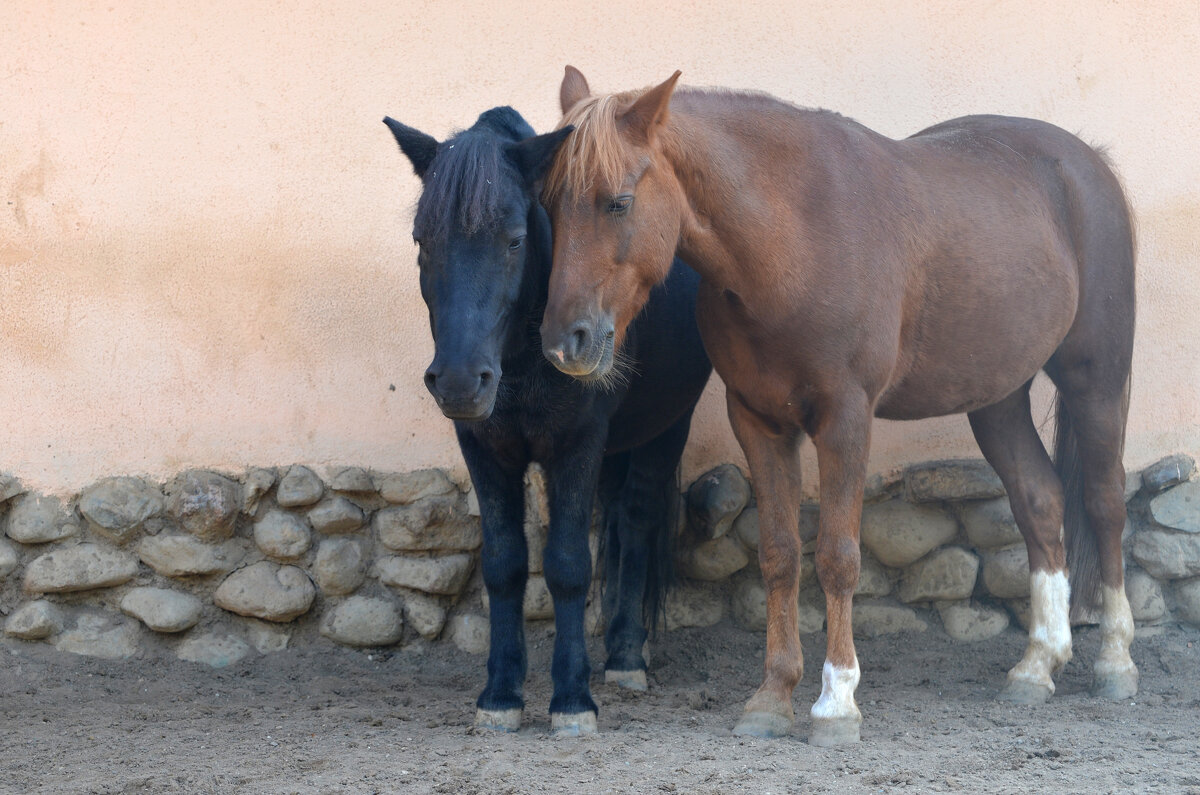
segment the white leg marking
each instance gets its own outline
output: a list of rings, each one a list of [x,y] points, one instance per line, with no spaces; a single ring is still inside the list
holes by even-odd
[[[861,720],[861,714],[855,702],[854,694],[860,679],[860,669],[856,657],[852,668],[837,667],[826,659],[822,673],[822,693],[811,709],[811,716],[815,719],[847,719]]]
[[[1051,695],[1055,688],[1051,675],[1062,667],[1072,656],[1068,608],[1069,600],[1069,586],[1065,571],[1050,572],[1036,571],[1031,574],[1031,622],[1027,648],[1023,658],[1008,674],[1009,681],[1021,681],[1048,687]]]
[[[1106,678],[1131,673],[1136,677],[1136,668],[1129,654],[1129,649],[1134,633],[1134,623],[1127,597],[1123,588],[1115,588],[1102,586],[1103,614],[1101,623],[1102,645],[1094,667],[1095,675],[1099,678]]]

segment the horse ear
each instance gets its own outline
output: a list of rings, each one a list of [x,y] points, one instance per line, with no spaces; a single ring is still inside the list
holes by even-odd
[[[520,172],[528,184],[532,185],[543,178],[560,146],[570,133],[575,129],[569,125],[552,132],[523,140],[508,147],[508,153],[517,166]]]
[[[390,129],[404,154],[409,158],[417,176],[423,179],[425,174],[435,155],[438,145],[437,140],[430,136],[395,120],[390,117],[386,117],[382,120]]]
[[[578,101],[590,96],[590,89],[586,79],[580,71],[571,65],[567,65],[560,89],[560,104],[563,115],[567,113]]]
[[[619,115],[619,119],[628,131],[648,141],[656,128],[667,120],[669,102],[682,71],[676,70],[672,76],[662,83],[646,91]]]

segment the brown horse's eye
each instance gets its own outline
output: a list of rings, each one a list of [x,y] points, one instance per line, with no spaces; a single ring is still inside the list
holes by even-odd
[[[633,195],[621,195],[611,199],[607,209],[610,214],[617,215],[623,215],[629,211],[633,201]]]

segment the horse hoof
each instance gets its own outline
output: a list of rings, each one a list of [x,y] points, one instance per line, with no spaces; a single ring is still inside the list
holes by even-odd
[[[476,728],[502,732],[516,732],[520,729],[523,710],[519,708],[504,710],[491,710],[477,709],[474,724]]]
[[[1136,695],[1138,687],[1138,671],[1134,669],[1102,675],[1096,675],[1091,692],[1093,696],[1113,701],[1118,701],[1130,698]]]
[[[812,730],[809,737],[809,744],[820,747],[833,747],[856,743],[860,741],[860,732],[861,718],[813,718]]]
[[[1045,685],[1021,679],[1010,679],[1004,688],[997,696],[998,700],[1015,704],[1032,705],[1045,703],[1051,697],[1053,690]]]
[[[792,723],[791,719],[773,712],[759,711],[745,712],[733,730],[734,736],[748,736],[764,738],[774,738],[786,736],[790,731]]]
[[[551,734],[556,737],[575,737],[596,734],[598,730],[597,717],[596,713],[589,710],[577,713],[555,713],[551,715]]]
[[[648,691],[646,671],[642,670],[629,670],[627,671],[605,670],[605,682],[615,684],[620,687],[636,691]]]

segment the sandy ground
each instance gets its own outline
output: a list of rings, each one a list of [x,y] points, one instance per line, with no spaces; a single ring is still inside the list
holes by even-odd
[[[532,793],[671,792],[690,793],[927,792],[1200,792],[1200,631],[1172,626],[1141,630],[1132,654],[1141,671],[1141,693],[1119,705],[1093,699],[1086,693],[1099,633],[1089,628],[1076,634],[1076,658],[1059,677],[1058,694],[1046,705],[1025,709],[992,699],[1025,642],[1016,628],[980,645],[954,644],[937,627],[922,635],[863,640],[857,645],[863,674],[857,697],[865,718],[859,745],[830,751],[805,744],[808,708],[818,693],[824,635],[806,636],[807,673],[796,694],[798,720],[792,736],[772,741],[734,738],[729,731],[760,677],[764,636],[726,625],[667,633],[654,644],[650,693],[627,693],[592,678],[601,710],[599,736],[561,740],[548,735],[550,629],[532,628],[525,728],[515,736],[478,733],[471,727],[474,698],[484,679],[484,661],[443,643],[379,652],[326,647],[258,657],[221,670],[159,657],[110,662],[60,653],[45,645],[0,641],[0,791],[59,793]]]

